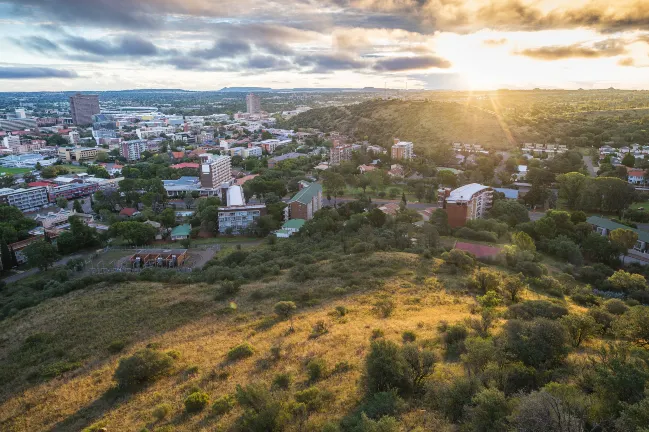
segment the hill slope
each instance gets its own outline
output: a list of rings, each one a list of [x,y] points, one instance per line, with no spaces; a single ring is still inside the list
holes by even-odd
[[[441,144],[456,142],[480,143],[488,147],[499,149],[511,147],[506,136],[495,115],[481,109],[452,102],[427,101],[422,102],[391,100],[374,100],[355,105],[314,109],[296,116],[285,122],[284,126],[291,128],[315,128],[326,132],[337,131],[361,139],[367,137],[372,143],[385,146],[391,143],[393,136],[405,141],[412,141],[420,148],[426,148]]]

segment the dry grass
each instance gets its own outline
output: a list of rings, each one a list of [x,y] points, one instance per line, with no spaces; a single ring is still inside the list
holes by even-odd
[[[295,333],[288,332],[288,322],[274,322],[273,305],[277,300],[305,288],[281,278],[269,282],[246,285],[234,300],[237,304],[237,312],[225,314],[229,301],[214,301],[215,287],[207,285],[178,286],[150,283],[130,283],[81,291],[47,301],[0,323],[0,333],[13,335],[0,348],[0,361],[11,370],[13,380],[0,391],[0,429],[9,431],[80,430],[98,421],[105,422],[109,430],[127,431],[170,423],[178,431],[214,430],[216,423],[228,427],[240,413],[237,409],[220,419],[207,412],[193,416],[184,415],[182,403],[190,388],[198,386],[215,399],[221,395],[233,393],[237,384],[256,382],[270,383],[278,372],[290,372],[294,378],[293,391],[307,387],[306,363],[313,358],[323,358],[330,369],[343,360],[354,366],[350,371],[330,376],[316,385],[334,392],[335,400],[324,412],[312,414],[310,422],[339,418],[350,412],[360,398],[362,364],[373,329],[382,328],[386,338],[400,341],[403,330],[414,330],[420,340],[436,340],[439,321],[457,322],[469,316],[470,298],[461,294],[451,295],[432,282],[416,283],[414,277],[419,261],[416,256],[402,253],[372,255],[366,261],[368,269],[396,263],[397,275],[384,278],[382,286],[322,300],[317,306],[299,308],[295,320]],[[163,350],[174,349],[183,353],[174,374],[125,399],[114,399],[112,376],[119,358],[155,342]],[[30,379],[42,369],[42,363],[22,365],[17,357],[26,338],[36,333],[47,333],[53,339],[43,361],[78,360],[83,366],[48,381]],[[225,363],[225,354],[232,347],[245,341],[257,350],[253,357],[231,364]],[[388,296],[397,303],[393,315],[386,319],[379,316],[374,309],[375,301]],[[306,283],[311,291],[330,290],[344,281],[326,277]],[[170,403],[174,410],[167,419],[155,425],[152,410],[161,403]],[[328,332],[317,338],[310,338],[313,324],[324,320]],[[281,346],[282,358],[276,362],[263,362],[273,346]],[[115,340],[128,341],[126,348],[118,354],[111,354],[107,347]],[[274,289],[275,297],[260,300],[250,293]],[[348,313],[342,317],[333,312],[338,305],[347,307]],[[192,375],[185,371],[194,366],[199,371]],[[445,276],[449,282],[458,277]]]

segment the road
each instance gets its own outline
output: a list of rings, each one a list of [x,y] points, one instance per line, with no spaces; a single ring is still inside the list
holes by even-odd
[[[586,154],[583,158],[584,163],[586,166],[591,177],[596,177],[597,175],[597,171],[596,171],[592,161],[592,156],[587,156]]]
[[[2,279],[6,283],[12,283],[17,282],[27,277],[34,275],[40,271],[38,268],[32,268],[22,272],[14,274]],[[67,256],[55,262],[53,266],[62,266],[66,264],[71,260],[82,257],[82,255],[76,254],[75,255]]]

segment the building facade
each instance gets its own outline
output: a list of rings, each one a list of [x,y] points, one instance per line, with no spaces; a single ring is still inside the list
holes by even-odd
[[[246,96],[246,101],[247,113],[250,114],[257,114],[261,113],[261,98],[253,93],[251,93]]]
[[[35,211],[49,204],[48,199],[47,187],[30,187],[32,188],[20,189],[14,189],[6,188],[0,189],[0,203],[11,205],[16,207],[23,212]]]
[[[330,165],[339,165],[345,161],[350,161],[352,157],[352,145],[348,144],[344,144],[337,140],[335,140],[331,149],[330,150]]]
[[[286,219],[297,219],[310,220],[316,212],[322,208],[322,186],[318,183],[312,183],[306,186],[300,185],[301,189],[296,194],[289,202],[286,208],[287,210]]]
[[[68,162],[73,161],[79,161],[94,160],[97,156],[98,152],[102,151],[106,153],[106,150],[102,148],[92,147],[60,147],[58,153],[59,158],[63,160]]]
[[[201,187],[208,189],[214,189],[219,188],[224,184],[231,184],[233,179],[231,172],[231,158],[228,156],[214,156],[210,154],[204,154],[200,156],[202,161],[200,176]]]
[[[401,142],[399,139],[395,138],[394,143],[391,149],[391,156],[393,160],[408,160],[412,159],[413,155],[413,142]]]
[[[77,94],[69,97],[70,105],[70,110],[74,124],[79,125],[89,125],[93,123],[93,115],[100,114],[99,99],[98,95],[84,95],[77,93]]]
[[[243,192],[243,187],[234,185],[229,187],[226,193],[226,197],[227,207],[219,208],[218,214],[219,230],[220,234],[240,234],[249,228],[262,216],[266,215],[266,206],[262,204],[256,205],[246,205]]]
[[[120,155],[127,159],[129,161],[135,161],[141,159],[141,153],[146,150],[146,141],[142,140],[133,140],[131,141],[125,141],[121,143],[120,148]]]
[[[464,226],[467,221],[483,217],[492,206],[493,198],[493,188],[475,183],[472,183],[450,191],[443,201],[443,205],[447,212],[449,225],[454,228]]]

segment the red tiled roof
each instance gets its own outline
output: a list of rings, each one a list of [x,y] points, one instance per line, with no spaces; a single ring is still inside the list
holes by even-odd
[[[471,243],[461,242],[457,242],[454,249],[459,249],[472,254],[479,258],[482,257],[490,257],[495,256],[499,254],[502,248]]]
[[[641,169],[629,169],[628,172],[628,176],[639,177],[644,177],[645,171]]]
[[[189,168],[198,169],[200,165],[198,163],[194,163],[184,162],[185,163],[174,164],[176,165],[171,165],[170,168],[176,169]]]
[[[185,152],[172,152],[172,156],[177,159],[181,159],[185,157]]]
[[[119,214],[122,216],[129,216],[129,217],[133,216],[133,214],[137,212],[137,209],[133,208],[125,208],[121,210]]]

